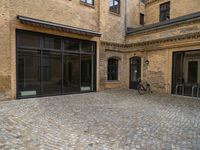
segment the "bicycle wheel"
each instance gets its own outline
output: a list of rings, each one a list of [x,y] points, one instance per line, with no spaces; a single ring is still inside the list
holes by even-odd
[[[139,84],[137,88],[139,94],[142,95],[146,92],[145,88],[141,85]]]
[[[151,89],[150,84],[147,83],[147,90],[145,90],[149,93],[153,93]]]

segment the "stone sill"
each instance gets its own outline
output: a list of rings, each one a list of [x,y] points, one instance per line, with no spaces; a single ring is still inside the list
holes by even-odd
[[[109,13],[116,16],[121,17],[121,14],[116,13],[109,11]]]
[[[84,5],[91,8],[95,9],[95,6],[91,4],[90,4],[80,1],[80,4]]]
[[[115,80],[111,81],[106,81],[106,84],[118,84],[122,83],[118,80]]]

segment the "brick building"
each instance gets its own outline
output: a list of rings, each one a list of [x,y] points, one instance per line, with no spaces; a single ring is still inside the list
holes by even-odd
[[[0,66],[0,99],[8,99],[78,93],[103,90],[113,88],[127,88],[135,89],[138,83],[138,79],[147,80],[151,84],[153,91],[165,93],[179,94],[191,96],[193,91],[197,96],[200,81],[200,0],[184,0],[180,1],[172,0],[68,0],[42,0],[38,1],[34,0],[30,1],[20,0],[0,0],[0,25],[1,29],[0,40],[1,61]]]

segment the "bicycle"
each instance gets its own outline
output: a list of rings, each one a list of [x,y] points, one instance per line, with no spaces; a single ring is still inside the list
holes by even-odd
[[[153,93],[150,87],[150,84],[147,82],[142,82],[142,81],[140,78],[138,82],[139,82],[139,83],[137,87],[138,92],[141,96],[142,95],[146,93]]]

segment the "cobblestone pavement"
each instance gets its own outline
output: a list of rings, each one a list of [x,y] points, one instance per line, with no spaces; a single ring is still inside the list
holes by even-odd
[[[0,149],[35,150],[41,149],[50,150],[65,149],[70,150],[74,149],[105,150],[116,150],[120,149],[127,150],[138,149],[155,150],[160,149],[167,150],[180,149],[187,150],[189,149],[200,150],[200,100],[188,98],[176,97],[164,95],[145,95],[141,96],[131,90],[112,90],[97,93],[93,93],[74,95],[51,97],[33,99],[19,100],[0,102]]]

